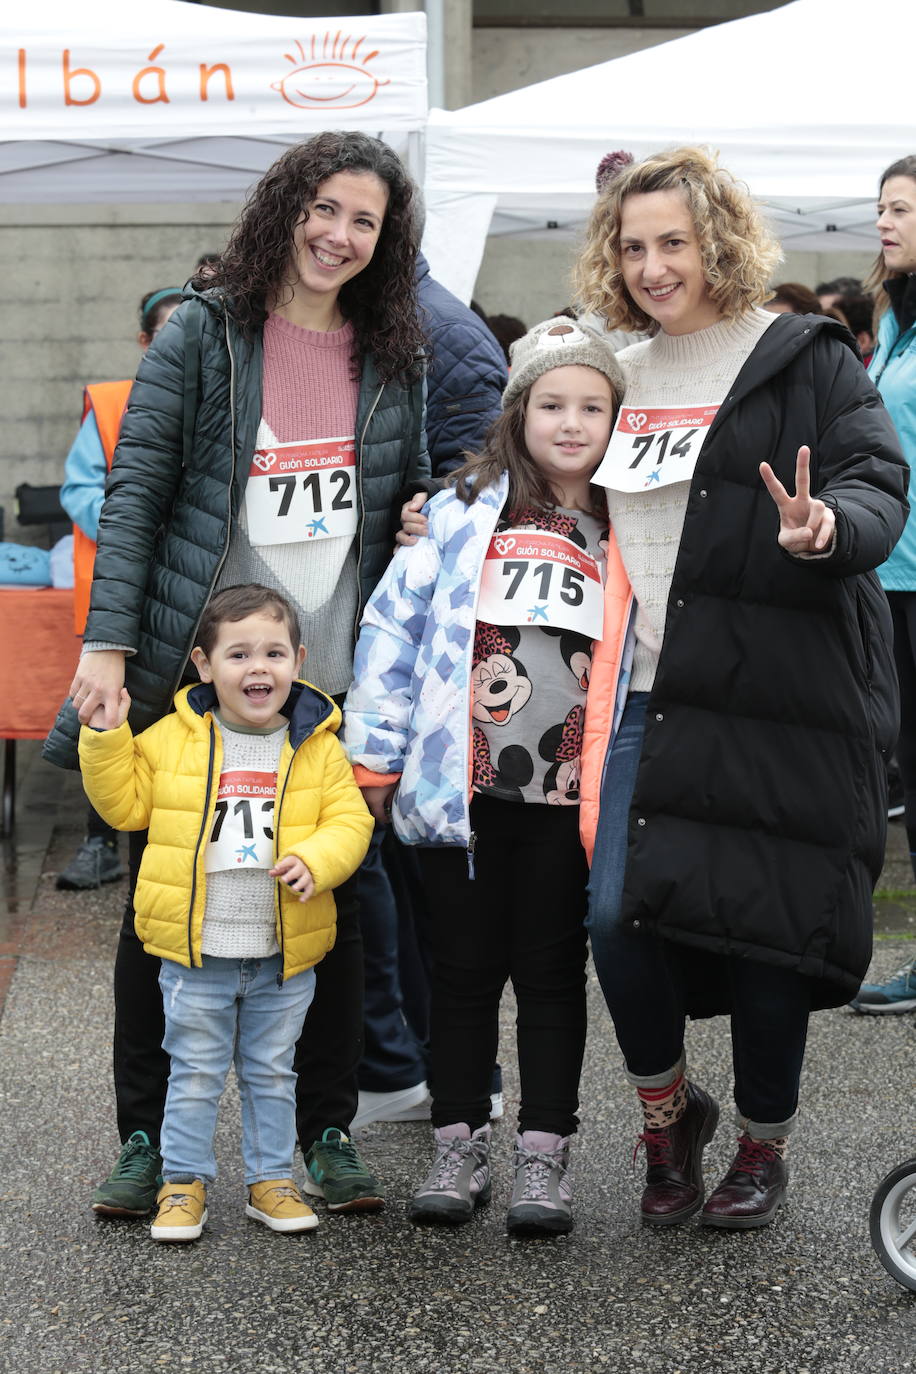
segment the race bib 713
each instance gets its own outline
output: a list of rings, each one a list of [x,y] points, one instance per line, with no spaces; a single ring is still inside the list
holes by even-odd
[[[273,815],[277,781],[277,772],[257,770],[227,770],[220,775],[214,818],[205,853],[205,873],[242,868],[270,869],[273,865]]]

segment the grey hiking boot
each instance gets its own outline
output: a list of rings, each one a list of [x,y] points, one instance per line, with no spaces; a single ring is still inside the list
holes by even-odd
[[[458,1225],[470,1220],[477,1205],[489,1201],[491,1190],[489,1159],[491,1129],[489,1125],[482,1126],[472,1134],[467,1124],[459,1123],[435,1129],[436,1156],[430,1173],[409,1204],[408,1218],[416,1224],[435,1224]]]
[[[123,876],[117,844],[96,836],[85,839],[69,863],[59,874],[56,881],[56,888],[60,890],[94,890],[104,884],[116,881]]]
[[[515,1181],[511,1202],[507,1217],[507,1230],[513,1234],[565,1233],[572,1229],[571,1199],[572,1191],[568,1171],[570,1138],[540,1131],[527,1131],[517,1137],[514,1157]]]

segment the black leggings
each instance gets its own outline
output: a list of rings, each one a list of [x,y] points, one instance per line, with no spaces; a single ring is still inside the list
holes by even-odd
[[[916,592],[887,592],[887,599],[891,610],[893,625],[893,650],[900,691],[900,730],[896,754],[904,787],[905,821],[913,870],[916,876]]]
[[[471,803],[471,824],[476,836],[475,879],[469,877],[467,852],[453,848],[417,850],[432,920],[431,1092],[433,1126],[465,1122],[473,1131],[488,1121],[492,1069],[497,1056],[499,1004],[507,979],[511,978],[517,1002],[517,1036],[521,1091],[519,1130],[538,1130],[566,1136],[577,1129],[578,1087],[586,1034],[585,969],[586,859],[578,836],[578,808],[509,802],[478,795]]]

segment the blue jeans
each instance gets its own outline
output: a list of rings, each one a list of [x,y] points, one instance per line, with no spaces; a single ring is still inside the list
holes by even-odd
[[[159,978],[165,1016],[164,1048],[171,1060],[161,1137],[164,1180],[196,1178],[210,1184],[217,1174],[213,1143],[219,1103],[230,1065],[234,1063],[241,1098],[242,1148],[246,1184],[291,1176],[296,1135],[294,1050],[315,990],[315,970],[304,971],[278,986],[282,963],[280,954],[267,959],[226,959],[204,955],[202,968],[189,968],[163,958]]]
[[[794,1124],[810,1006],[809,981],[793,970],[732,956],[700,953],[620,924],[628,844],[629,813],[641,755],[649,693],[635,692],[631,694],[607,761],[601,794],[599,820],[589,886],[588,928],[594,962],[630,1080],[639,1086],[664,1086],[675,1078],[682,1062],[690,965],[702,964],[702,977],[719,979],[729,991],[737,1116],[743,1129],[748,1122],[759,1139],[786,1134]]]

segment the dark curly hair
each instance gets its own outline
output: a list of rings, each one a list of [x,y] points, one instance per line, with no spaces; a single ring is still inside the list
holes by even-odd
[[[261,178],[245,205],[220,260],[206,280],[194,279],[195,287],[222,289],[230,300],[233,317],[248,334],[265,322],[269,306],[284,288],[296,226],[321,184],[337,173],[374,173],[388,189],[387,209],[372,259],[363,270],[342,286],[338,306],[355,331],[354,371],[358,374],[363,356],[372,354],[381,380],[412,382],[421,373],[425,339],[418,320],[415,275],[418,240],[416,194],[412,180],[395,152],[383,141],[359,132],[327,131],[288,149]]]

